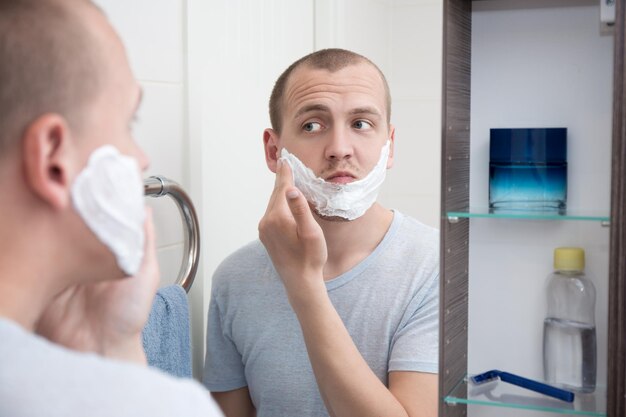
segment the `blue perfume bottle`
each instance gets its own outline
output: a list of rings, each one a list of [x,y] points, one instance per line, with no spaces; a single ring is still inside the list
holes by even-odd
[[[490,129],[489,207],[493,210],[501,209],[512,210],[542,210],[564,212],[566,207],[567,187],[567,128],[518,128],[516,129]]]

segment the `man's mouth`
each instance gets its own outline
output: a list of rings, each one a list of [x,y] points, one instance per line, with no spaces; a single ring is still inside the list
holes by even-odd
[[[325,181],[338,184],[345,184],[350,183],[356,180],[355,176],[349,172],[345,171],[338,171],[326,177]]]

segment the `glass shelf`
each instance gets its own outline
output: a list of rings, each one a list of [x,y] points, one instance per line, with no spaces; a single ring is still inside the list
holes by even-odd
[[[446,213],[448,220],[452,222],[458,221],[459,218],[491,218],[514,219],[547,220],[579,220],[600,222],[604,226],[610,225],[610,217],[606,214],[571,210],[561,213],[557,211],[550,211],[528,210],[530,211],[519,210],[491,209],[487,207],[471,207],[466,211],[455,211]]]
[[[596,387],[595,393],[587,394],[576,393],[574,402],[570,403],[531,391],[511,384],[496,380],[478,385],[470,382],[464,377],[443,400],[449,405],[462,404],[469,404],[551,412],[563,414],[606,417],[606,400],[607,396],[606,387]]]

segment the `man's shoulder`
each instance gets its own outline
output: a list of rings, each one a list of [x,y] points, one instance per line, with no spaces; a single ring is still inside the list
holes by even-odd
[[[184,415],[217,416],[218,412],[214,403],[210,401],[202,387],[194,381],[175,378],[156,370],[121,361],[112,360],[90,353],[72,351],[25,330],[10,321],[0,319],[0,334],[3,338],[0,350],[0,398],[20,398],[24,401],[0,403],[0,415],[74,415],[87,408],[95,410],[92,414],[97,416],[112,415],[124,416],[137,415],[165,416],[180,412]],[[48,387],[43,391],[32,388],[33,377],[46,381]],[[66,396],[68,389],[74,390],[71,398]]]
[[[396,214],[400,220],[397,233],[399,238],[408,244],[439,249],[439,229],[433,227],[425,224],[415,218],[396,211]]]
[[[214,284],[219,283],[225,280],[231,281],[237,277],[244,276],[249,276],[257,273],[267,266],[270,260],[266,250],[262,243],[258,239],[249,243],[238,249],[226,257],[219,265],[215,271],[213,278]]]
[[[384,258],[387,265],[392,264],[402,268],[407,272],[412,271],[409,276],[417,274],[425,278],[437,273],[439,264],[439,233],[438,229],[429,226],[412,217],[403,214],[396,211],[394,222],[390,231],[393,235],[389,237],[385,250],[386,255]]]

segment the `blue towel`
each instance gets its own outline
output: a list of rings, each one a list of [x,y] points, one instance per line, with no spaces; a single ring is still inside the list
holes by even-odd
[[[177,377],[192,377],[190,331],[189,308],[186,291],[179,285],[169,285],[158,290],[146,325],[143,330],[142,337],[148,364]]]

